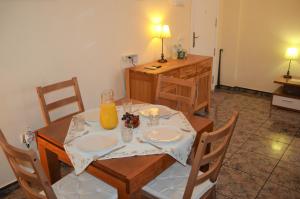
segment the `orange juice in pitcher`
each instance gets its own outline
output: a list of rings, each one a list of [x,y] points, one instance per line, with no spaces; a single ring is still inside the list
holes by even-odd
[[[118,116],[115,103],[114,104],[113,91],[111,90],[105,90],[101,95],[100,114],[100,122],[101,126],[105,129],[114,129],[118,124]]]

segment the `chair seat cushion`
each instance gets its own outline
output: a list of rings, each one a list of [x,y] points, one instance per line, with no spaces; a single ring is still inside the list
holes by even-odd
[[[118,198],[117,190],[111,186],[91,175],[85,172],[84,172],[78,176],[77,176],[72,172],[54,184],[52,186],[56,195],[58,199],[92,199],[97,198],[102,199],[114,199]]]
[[[144,185],[143,190],[151,195],[161,199],[182,199],[186,186],[188,178],[190,174],[191,168],[189,165],[185,166],[181,165],[181,164],[177,162],[145,186]],[[201,184],[200,184],[193,189],[192,199],[198,199],[206,193],[209,189],[213,187],[214,183],[208,180]],[[199,175],[203,173],[200,170],[198,174]]]

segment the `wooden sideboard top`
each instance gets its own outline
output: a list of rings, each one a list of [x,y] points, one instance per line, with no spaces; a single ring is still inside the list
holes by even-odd
[[[160,74],[169,71],[185,66],[191,65],[200,62],[208,60],[212,60],[212,57],[206,56],[194,55],[190,54],[186,57],[188,58],[183,60],[173,59],[168,59],[168,62],[164,63],[160,63],[157,61],[140,65],[130,68],[131,71],[140,72],[151,74]],[[160,68],[155,70],[145,69],[145,67],[150,66],[159,66],[157,65],[163,66]]]
[[[282,76],[274,80],[274,84],[275,83],[286,85],[290,85],[293,86],[300,87],[300,77],[295,77],[293,76],[292,78],[288,79],[289,78],[285,78]]]

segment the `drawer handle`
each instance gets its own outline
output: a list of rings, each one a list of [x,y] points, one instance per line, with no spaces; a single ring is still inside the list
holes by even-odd
[[[293,101],[286,100],[282,99],[282,101],[292,103]]]

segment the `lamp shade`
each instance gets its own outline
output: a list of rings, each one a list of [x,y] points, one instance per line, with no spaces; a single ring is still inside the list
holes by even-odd
[[[298,49],[296,48],[288,48],[286,52],[286,56],[285,54],[286,59],[293,60],[297,59],[298,57]]]
[[[163,25],[162,28],[161,34],[161,38],[167,38],[171,37],[171,35],[170,30],[168,25]]]
[[[155,27],[154,32],[154,36],[156,37],[163,38],[167,38],[171,37],[171,35],[170,30],[168,25],[158,25],[156,26]]]

